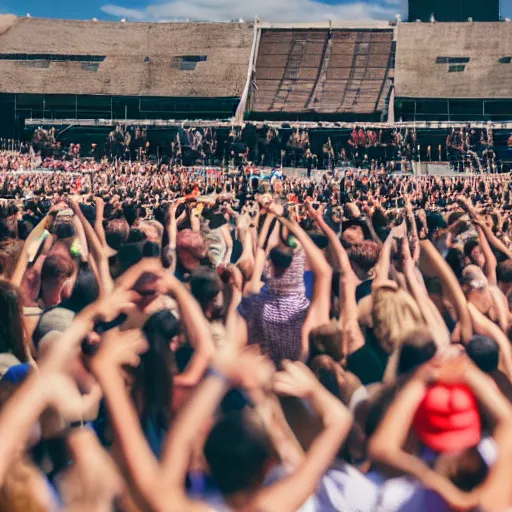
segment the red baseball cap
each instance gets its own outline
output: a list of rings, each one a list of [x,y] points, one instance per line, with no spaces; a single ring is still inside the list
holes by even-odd
[[[418,437],[426,446],[437,452],[460,452],[477,445],[481,438],[481,419],[477,401],[470,389],[464,385],[447,385],[439,383],[429,388],[414,417],[413,426]]]

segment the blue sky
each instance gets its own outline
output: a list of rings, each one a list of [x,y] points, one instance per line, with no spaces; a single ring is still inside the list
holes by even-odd
[[[136,21],[155,20],[161,21],[185,18],[219,21],[223,21],[240,17],[251,19],[256,15],[267,21],[312,21],[328,19],[394,19],[394,14],[399,13],[405,18],[407,9],[407,0],[230,0],[89,0],[85,1],[71,0],[0,0],[0,11],[20,15],[30,14],[36,16],[81,19],[90,19],[94,17],[105,20],[113,20],[123,18]],[[501,0],[503,16],[512,17],[512,0]]]

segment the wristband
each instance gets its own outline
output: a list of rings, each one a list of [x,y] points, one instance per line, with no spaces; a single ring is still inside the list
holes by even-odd
[[[213,367],[209,367],[206,372],[206,377],[215,377],[215,378],[220,380],[227,385],[231,385],[231,381],[225,374]]]

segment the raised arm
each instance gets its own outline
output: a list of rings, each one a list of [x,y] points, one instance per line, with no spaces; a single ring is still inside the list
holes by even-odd
[[[198,303],[184,285],[177,280],[174,276],[166,272],[163,280],[164,292],[172,295],[178,303],[180,310],[181,320],[184,326],[191,344],[194,349],[194,353],[188,366],[183,373],[174,378],[174,384],[184,386],[195,386],[203,376],[215,352],[215,348],[209,325]]]
[[[311,331],[315,328],[330,322],[330,308],[332,277],[332,270],[321,250],[316,246],[312,240],[298,224],[280,216],[279,220],[300,243],[304,251],[310,267],[314,274],[314,282],[313,295],[307,315],[302,328],[302,357],[304,361],[309,353],[309,336]]]
[[[396,227],[389,235],[382,246],[381,249],[378,262],[376,268],[376,275],[373,286],[374,288],[389,281],[389,277],[391,266],[390,261],[392,249],[393,236],[396,232]]]
[[[425,381],[422,377],[423,373],[417,372],[416,376],[410,379],[396,396],[380,423],[369,444],[369,454],[372,460],[381,462],[413,476],[421,480],[430,470],[426,464],[415,456],[408,453],[403,449],[417,409],[426,394],[427,388]]]
[[[229,223],[222,226],[221,230],[223,238],[226,244],[226,251],[222,262],[226,264],[230,263],[233,249],[233,240],[231,236],[231,229]]]
[[[435,270],[436,274],[440,279],[444,289],[448,295],[450,301],[455,308],[461,328],[461,334],[462,340],[466,343],[470,341],[473,332],[471,318],[467,306],[467,301],[454,273],[441,255],[429,240],[421,240],[420,244],[422,252],[425,258]]]
[[[91,367],[94,375],[102,388],[110,419],[120,445],[126,465],[137,491],[151,508],[158,508],[160,475],[158,462],[154,456],[144,436],[135,407],[127,391],[121,370],[121,366],[137,366],[139,353],[144,352],[141,335],[133,332],[122,333],[117,330],[112,330],[104,335],[99,351],[95,356]]]
[[[317,436],[306,453],[304,460],[294,473],[258,493],[255,500],[256,507],[265,511],[272,511],[293,512],[300,508],[310,496],[314,493],[319,481],[336,457],[336,453],[348,434],[352,424],[352,417],[347,408],[318,382],[311,370],[301,363],[284,362],[285,371],[276,375],[274,389],[279,393],[307,399],[322,419],[323,429]]]
[[[100,289],[100,296],[103,297],[111,293],[114,287],[114,282],[111,276],[108,259],[103,246],[95,231],[85,217],[78,203],[74,201],[70,201],[70,206],[78,219],[84,231],[86,239],[90,249],[90,252],[96,264],[98,275],[98,282]]]
[[[468,309],[473,323],[474,331],[481,335],[487,336],[495,340],[500,348],[500,367],[511,381],[512,379],[512,348],[507,337],[497,324],[494,323],[478,310],[472,303],[468,303]]]
[[[482,227],[483,222],[481,222],[476,225],[478,234],[480,246],[485,259],[485,265],[484,269],[485,273],[490,285],[495,286],[497,285],[497,273],[496,275],[497,260],[490,246],[487,238],[483,228]]]
[[[45,231],[48,219],[48,216],[43,218],[39,224],[33,229],[25,241],[23,249],[17,262],[11,279],[12,284],[19,287],[20,286],[24,275],[30,260],[30,251],[33,244],[39,240]]]
[[[0,483],[4,482],[6,474],[10,469],[13,461],[18,455],[20,447],[25,445],[32,429],[43,412],[50,407],[56,409],[65,416],[68,412],[76,419],[76,412],[81,406],[80,395],[73,381],[65,376],[53,372],[40,374],[33,371],[14,394],[3,406],[0,413],[0,433],[2,440],[0,447]]]
[[[267,255],[266,251],[267,247],[267,240],[272,223],[275,217],[272,214],[268,213],[265,218],[263,225],[258,237],[253,274],[250,281],[246,285],[244,289],[244,294],[258,293],[261,286],[261,280],[265,265]]]
[[[2,481],[15,453],[28,437],[30,430],[43,411],[49,407],[55,407],[64,419],[70,417],[72,422],[84,416],[84,404],[73,381],[65,375],[70,363],[80,350],[80,344],[93,328],[96,321],[101,320],[110,321],[131,302],[132,295],[123,293],[115,296],[110,304],[101,301],[89,306],[78,315],[70,326],[38,362],[38,371],[31,373],[12,398],[3,407],[0,413],[0,434],[2,438],[0,445],[0,483]]]
[[[481,227],[490,245],[491,245],[496,249],[504,254],[509,258],[512,258],[512,251],[495,235],[490,227],[484,222],[482,222]]]
[[[245,369],[258,365],[258,357],[254,350],[250,349],[240,353],[231,345],[227,345],[217,356],[212,365],[212,371],[200,384],[190,399],[180,411],[172,427],[165,445],[162,460],[164,485],[184,490],[185,479],[192,455],[205,424],[210,421],[227,391],[233,386],[241,382],[240,378]]]
[[[358,311],[356,298],[357,278],[351,266],[349,258],[337,235],[327,224],[321,215],[308,205],[308,209],[310,214],[320,228],[328,238],[331,247],[336,255],[341,273],[340,282],[340,322],[343,333],[343,352],[347,355],[351,354],[365,345],[365,339],[358,322]]]
[[[106,248],[107,244],[105,231],[103,225],[105,204],[103,199],[99,197],[94,198],[96,209],[96,213],[94,227],[95,232],[99,240],[102,247]]]
[[[71,222],[75,228],[76,232],[76,236],[75,240],[78,240],[80,247],[80,257],[83,262],[87,261],[89,256],[89,247],[87,242],[87,238],[85,232],[84,227],[81,221],[76,214],[72,216]]]
[[[470,503],[475,505],[471,499],[442,476],[438,474],[419,458],[405,451],[404,446],[417,409],[424,397],[427,390],[426,380],[430,378],[427,364],[416,372],[415,376],[409,380],[396,396],[380,423],[369,444],[369,455],[373,461],[382,463],[400,472],[411,476],[422,482],[425,487],[433,489],[443,496],[449,503],[464,509]]]
[[[418,305],[424,319],[434,340],[439,347],[450,345],[450,333],[439,311],[430,299],[424,287],[418,282],[417,273],[417,269],[410,252],[408,237],[403,238],[402,250],[404,273],[411,292]]]
[[[419,243],[419,239],[418,232],[413,209],[412,204],[408,196],[406,196],[405,201],[405,207],[407,227],[411,239],[413,243],[413,247],[412,258],[416,264],[419,260],[421,249]]]

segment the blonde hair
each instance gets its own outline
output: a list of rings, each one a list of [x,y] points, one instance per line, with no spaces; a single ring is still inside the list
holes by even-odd
[[[311,330],[309,337],[310,345],[315,346],[318,351],[326,354],[336,362],[340,362],[345,356],[343,348],[343,332],[339,323],[335,321],[331,321],[331,322],[320,325]]]
[[[387,287],[382,287],[373,291],[373,304],[372,315],[374,331],[377,338],[383,349],[390,353],[393,349],[401,344],[404,339],[413,331],[427,327],[418,305],[412,296],[406,291],[402,289],[394,289]]]

